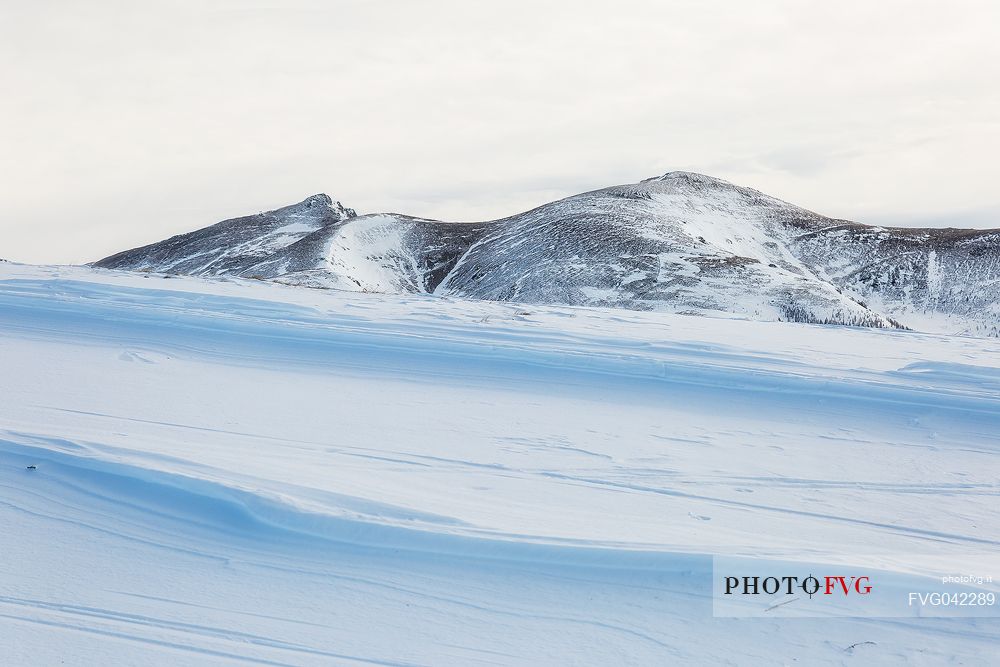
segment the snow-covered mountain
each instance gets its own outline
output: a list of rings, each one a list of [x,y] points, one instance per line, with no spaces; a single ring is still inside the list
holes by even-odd
[[[985,335],[1000,335],[1000,230],[917,229],[876,227],[826,217],[727,181],[688,172],[670,172],[663,176],[577,195],[504,219],[479,223],[449,223],[394,214],[359,215],[323,194],[295,205],[250,217],[235,219],[97,261],[97,267],[197,275],[229,275],[317,287],[396,293],[433,293],[468,298],[543,304],[599,306],[756,319],[839,323]]]

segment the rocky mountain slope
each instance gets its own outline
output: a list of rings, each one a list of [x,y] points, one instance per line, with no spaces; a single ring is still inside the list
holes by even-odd
[[[315,195],[298,204],[262,214],[232,220],[99,260],[97,267],[209,276],[228,275],[316,287],[398,293],[427,293],[488,300],[612,307],[756,319],[838,323],[985,335],[1000,335],[1000,230],[915,229],[876,227],[825,217],[755,191],[697,173],[672,172],[660,177],[572,196],[508,218],[480,223],[449,223],[394,214],[359,215],[325,195]]]

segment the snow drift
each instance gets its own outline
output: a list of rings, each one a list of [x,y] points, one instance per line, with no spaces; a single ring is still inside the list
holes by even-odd
[[[8,664],[377,664],[381,665],[560,664],[991,664],[1000,636],[996,618],[720,618],[712,615],[712,555],[815,560],[831,549],[865,562],[879,586],[903,586],[981,553],[992,566],[1000,539],[997,454],[1000,429],[1000,345],[994,340],[882,330],[684,317],[657,313],[306,289],[223,276],[214,279],[2,264],[0,278],[0,640]],[[929,570],[906,566],[911,554],[925,554]]]

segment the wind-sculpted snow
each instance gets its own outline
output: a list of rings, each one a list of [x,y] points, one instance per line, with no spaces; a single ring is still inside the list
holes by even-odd
[[[497,303],[417,294],[392,295],[306,289],[222,276],[206,279],[4,264],[0,271],[0,638],[9,664],[457,664],[789,664],[989,664],[1000,636],[995,618],[731,619],[713,617],[711,554],[814,561],[830,551],[863,561],[882,586],[905,586],[980,553],[991,563],[1000,544],[998,465],[1000,422],[1000,346],[996,340],[909,332],[706,319],[636,311]],[[900,564],[911,554],[926,554],[927,571]]]
[[[553,305],[582,305],[754,319],[844,324],[1000,336],[1000,232],[872,227],[824,217],[741,186],[698,174],[673,172],[643,182],[580,194],[506,219],[481,223],[448,223],[393,214],[357,215],[324,195],[260,216],[227,221],[199,231],[100,260],[98,267],[198,275],[231,275],[271,280],[288,284],[383,293],[436,293],[479,299]]]

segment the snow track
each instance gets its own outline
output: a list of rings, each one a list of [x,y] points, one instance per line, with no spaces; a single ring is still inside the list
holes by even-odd
[[[78,269],[2,265],[0,273],[0,627],[7,664],[656,664],[942,664],[990,664],[1000,637],[996,619],[727,619],[712,617],[711,555],[874,554],[884,582],[902,584],[925,573],[894,569],[899,554],[922,553],[942,568],[971,553],[994,553],[1000,544],[1000,343],[992,340],[803,325],[745,322],[626,312],[308,290],[247,281],[174,279]]]

